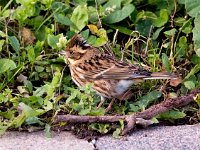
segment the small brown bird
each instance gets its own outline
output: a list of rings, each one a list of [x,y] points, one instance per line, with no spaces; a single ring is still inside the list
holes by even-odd
[[[81,35],[77,34],[73,36],[64,52],[66,60],[68,61],[72,79],[78,87],[85,86],[88,82],[93,84],[92,88],[97,92],[97,94],[101,96],[101,101],[98,107],[102,105],[105,99],[105,98],[112,99],[112,100],[107,109],[111,109],[110,108],[115,99],[123,99],[130,91],[130,87],[134,84],[141,80],[146,79],[168,79],[175,78],[173,74],[167,73],[152,73],[148,71],[137,65],[131,65],[116,59],[112,56],[103,53],[97,48],[91,46],[87,43],[85,39],[81,37]]]

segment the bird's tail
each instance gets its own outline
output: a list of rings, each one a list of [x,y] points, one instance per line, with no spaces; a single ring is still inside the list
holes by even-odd
[[[178,77],[174,74],[165,72],[153,72],[155,73],[150,73],[152,74],[148,77],[143,78],[145,79],[175,79]]]

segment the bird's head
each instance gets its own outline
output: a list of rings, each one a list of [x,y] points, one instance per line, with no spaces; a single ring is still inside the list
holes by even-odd
[[[64,52],[65,54],[66,59],[72,64],[78,61],[84,59],[87,54],[89,49],[91,52],[91,47],[87,42],[81,35],[77,34],[73,36],[67,45],[67,46]]]

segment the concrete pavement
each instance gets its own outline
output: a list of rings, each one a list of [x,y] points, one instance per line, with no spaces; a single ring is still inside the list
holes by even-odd
[[[75,136],[68,132],[54,133],[52,138],[46,138],[44,132],[35,132],[31,133],[25,132],[8,132],[0,138],[0,150],[91,150],[95,149],[102,150],[170,150],[200,150],[200,124],[196,125],[172,126],[154,127],[150,127],[146,129],[141,129],[134,132],[130,136],[125,136],[119,139],[115,139],[110,135],[104,136],[95,141],[93,139],[93,143],[91,143],[86,140],[81,139],[77,139]]]

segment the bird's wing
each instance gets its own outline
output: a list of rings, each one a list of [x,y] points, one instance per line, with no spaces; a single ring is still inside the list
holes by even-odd
[[[143,69],[137,65],[130,65],[126,63],[115,60],[114,58],[108,55],[100,55],[102,56],[97,56],[92,59],[91,59],[79,64],[75,67],[77,73],[78,71],[82,76],[82,77],[90,79],[121,79],[128,80],[135,79],[146,78],[150,77],[151,73],[150,72]]]

